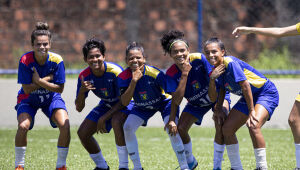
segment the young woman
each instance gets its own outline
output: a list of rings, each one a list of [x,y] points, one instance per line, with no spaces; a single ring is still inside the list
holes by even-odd
[[[190,53],[189,45],[185,39],[183,32],[176,30],[172,30],[162,36],[161,41],[162,47],[166,53],[168,53],[175,63],[166,71],[168,87],[167,92],[173,93],[172,94],[171,114],[166,127],[171,135],[176,135],[178,131],[184,144],[184,148],[188,165],[190,169],[195,169],[198,164],[192,153],[192,144],[191,139],[188,133],[189,130],[194,123],[197,125],[201,125],[203,117],[215,104],[209,99],[208,92],[210,79],[209,74],[211,71],[211,66],[202,53]],[[216,131],[214,142],[214,169],[221,169],[222,160],[225,146],[221,130],[221,124],[215,123]],[[176,113],[178,112],[178,108],[184,96],[188,102],[183,110],[178,123],[178,127],[175,121]],[[229,105],[230,99],[228,95],[225,101],[223,109],[227,112],[229,111]]]
[[[27,143],[27,132],[33,128],[34,124],[34,120],[37,110],[41,109],[48,118],[52,127],[58,127],[60,132],[57,145],[57,153],[58,151],[56,169],[62,170],[66,169],[66,158],[68,153],[68,149],[70,141],[70,128],[68,114],[63,100],[61,97],[61,93],[63,92],[65,80],[65,70],[63,60],[60,55],[48,51],[51,47],[51,34],[47,23],[38,22],[36,25],[36,29],[31,33],[31,43],[34,50],[26,53],[22,56],[19,62],[18,77],[18,83],[23,85],[19,91],[17,99],[18,99],[17,104],[15,108],[17,112],[18,128],[15,138],[15,167],[19,170],[24,169],[25,159],[25,154]]]
[[[238,37],[240,33],[241,34],[248,34],[252,33],[257,34],[274,37],[278,37],[293,36],[300,35],[300,22],[297,24],[285,27],[272,27],[268,28],[248,27],[239,27],[235,28],[232,34],[236,37]],[[296,164],[296,170],[300,170],[300,118],[300,92],[296,98],[291,111],[289,117],[288,121],[291,128],[294,139],[295,146]]]
[[[134,105],[127,119],[124,124],[124,132],[127,150],[134,165],[134,170],[138,170],[142,169],[139,155],[137,139],[135,133],[138,128],[142,125],[146,125],[149,118],[153,116],[157,111],[161,112],[165,125],[169,119],[169,116],[171,108],[171,96],[165,93],[166,86],[164,73],[157,68],[145,64],[146,60],[143,47],[139,44],[133,41],[126,49],[126,62],[129,67],[118,76],[121,93],[121,101],[123,106],[127,106],[133,97],[134,101]],[[181,138],[178,134],[173,136],[169,136],[170,138],[173,149],[176,155],[181,169],[188,169],[188,168],[183,150]]]
[[[101,99],[99,103],[88,115],[82,123],[78,131],[78,135],[82,144],[88,152],[93,161],[95,162],[96,166],[95,170],[108,170],[109,168],[101,152],[99,145],[93,136],[97,130],[97,125],[105,128],[101,132],[107,133],[113,128],[114,130],[116,146],[119,157],[119,169],[124,170],[128,169],[128,153],[125,144],[123,129],[123,125],[132,106],[131,104],[119,111],[116,107],[119,108],[118,103],[120,94],[117,82],[117,76],[123,71],[122,67],[113,63],[105,62],[105,53],[106,49],[103,41],[93,38],[88,40],[87,40],[83,47],[84,60],[89,66],[79,74],[77,88],[77,96],[75,101],[76,109],[77,111],[81,112],[85,106],[85,99],[87,98],[89,91],[92,91],[95,95]]]
[[[204,43],[204,52],[208,60],[215,68],[211,75],[211,79],[217,79],[217,86],[213,83],[211,84],[211,88],[209,92],[212,100],[216,100],[218,98],[216,109],[216,117],[223,117],[225,113],[220,109],[223,103],[225,91],[229,91],[237,95],[241,96],[240,100],[233,107],[223,125],[222,130],[224,137],[228,155],[231,163],[231,168],[241,170],[242,166],[239,155],[239,147],[237,141],[232,137],[238,129],[246,123],[249,130],[253,145],[256,159],[256,169],[262,170],[267,169],[266,152],[266,148],[264,138],[261,132],[261,128],[267,120],[270,120],[274,110],[278,106],[279,98],[278,92],[274,84],[262,74],[246,63],[232,56],[226,56],[225,47],[222,41],[217,38],[211,38]],[[216,86],[221,87],[218,94],[216,90]]]

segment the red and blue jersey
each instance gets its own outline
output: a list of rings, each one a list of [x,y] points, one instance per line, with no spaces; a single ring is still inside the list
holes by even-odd
[[[138,109],[145,110],[149,109],[154,110],[158,110],[166,100],[170,100],[171,99],[171,95],[165,93],[166,85],[165,78],[165,74],[160,70],[152,66],[146,65],[145,64],[143,75],[138,81],[136,85],[133,97],[134,101],[134,107],[137,107]],[[131,81],[132,77],[132,73],[130,69],[131,68],[128,68],[122,72],[118,77],[118,81],[119,87],[123,89],[127,89]]]
[[[190,53],[189,56],[190,63],[192,67],[189,73],[187,80],[186,88],[185,91],[184,96],[190,104],[198,106],[208,106],[212,104],[208,96],[209,78],[209,74],[211,71],[211,66],[203,54],[199,53]],[[167,92],[170,93],[175,92],[179,84],[181,75],[182,73],[180,69],[175,65],[177,64],[173,64],[167,71],[166,73],[167,81]]]
[[[56,53],[48,52],[48,55],[47,60],[44,65],[39,65],[36,60],[34,56],[34,52],[30,50],[30,52],[24,54],[21,58],[19,62],[18,75],[18,83],[21,84],[31,84],[32,82],[33,71],[33,67],[35,67],[40,77],[42,78],[51,74],[53,75],[53,79],[51,82],[55,84],[64,84],[65,82],[65,69],[62,57]],[[21,88],[18,93],[18,103],[23,102],[29,103],[37,107],[41,107],[50,103],[52,99],[53,95],[61,95],[58,93],[52,92],[44,88],[41,88],[34,91],[29,94],[25,94],[23,88]]]
[[[119,100],[118,98],[120,95],[119,89],[117,81],[117,76],[123,71],[122,67],[116,64],[108,62],[104,62],[105,70],[104,74],[100,77],[95,76],[92,72],[91,68],[89,66],[85,69],[79,74],[77,86],[77,91],[76,96],[78,95],[80,87],[81,87],[81,78],[83,75],[84,81],[90,81],[96,89],[91,91],[96,95],[96,96],[100,98],[102,103],[103,102],[114,103]],[[86,98],[88,95],[89,91],[85,93]]]
[[[262,74],[253,68],[253,67],[239,59],[235,57],[231,56],[225,56],[224,59],[224,63],[226,68],[224,73],[218,78],[218,82],[217,82],[220,87],[224,87],[226,90],[231,92],[237,95],[241,96],[243,95],[242,90],[238,82],[242,81],[247,80],[251,86],[252,94],[258,94],[263,88],[266,85],[271,81],[268,79]]]

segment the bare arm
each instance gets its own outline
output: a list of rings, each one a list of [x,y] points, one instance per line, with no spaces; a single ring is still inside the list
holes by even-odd
[[[123,106],[127,106],[130,102],[134,94],[134,92],[136,85],[138,81],[143,75],[141,71],[140,70],[141,68],[134,70],[132,74],[132,79],[128,87],[124,93],[125,94],[121,95],[121,102]],[[143,65],[142,67],[144,67]]]
[[[34,83],[30,83],[32,84],[22,84],[22,87],[25,93],[25,94],[29,94],[34,91],[42,87]],[[47,76],[41,79],[45,80],[43,81],[51,82],[49,81],[53,80],[53,76],[52,74]]]
[[[222,74],[225,72],[225,66],[226,65],[222,64],[220,65],[213,70],[210,76],[209,88],[208,93],[209,97],[212,102],[215,102],[217,100],[218,94],[216,88],[215,80]]]
[[[89,90],[93,90],[96,89],[90,81],[84,81],[84,77],[82,75],[81,77],[81,86],[78,93],[76,98],[75,100],[76,110],[79,112],[81,112],[85,106],[85,100],[86,98],[85,93],[89,91]]]
[[[272,27],[268,28],[250,27],[246,27],[244,26],[235,28],[233,32],[231,33],[236,37],[237,37],[241,34],[249,34],[253,33],[254,34],[258,34],[273,37],[280,38],[278,37],[292,36],[299,35],[299,33],[297,30],[296,25],[291,25],[293,26],[281,27]]]
[[[256,127],[257,123],[258,125],[258,119],[254,116],[256,115],[255,112],[253,100],[253,97],[250,85],[248,81],[246,80],[239,82],[239,84],[241,87],[243,94],[244,97],[246,101],[249,113],[249,117],[246,123],[247,126],[250,127]]]

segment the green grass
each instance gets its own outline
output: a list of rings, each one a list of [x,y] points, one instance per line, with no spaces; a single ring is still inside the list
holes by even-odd
[[[174,170],[178,165],[177,161],[169,140],[163,128],[143,127],[137,131],[141,161],[145,170]],[[58,130],[49,128],[36,127],[28,133],[28,144],[26,154],[26,165],[27,169],[54,169],[56,162],[56,143],[58,135]],[[266,140],[267,150],[267,158],[269,169],[279,170],[284,169],[291,169],[295,167],[294,146],[290,130],[269,129],[266,128],[262,131]],[[213,169],[213,140],[214,128],[209,128],[193,127],[190,131],[193,144],[193,153],[199,163],[198,170]],[[72,170],[85,169],[93,169],[95,166],[88,154],[84,149],[79,140],[76,133],[77,127],[71,127],[72,138],[67,163],[68,169]],[[14,165],[14,137],[17,129],[0,129],[0,169],[13,169]],[[247,128],[241,128],[237,134],[239,141],[241,159],[245,170],[255,169],[255,159],[251,141]],[[108,134],[94,135],[102,148],[103,154],[112,170],[118,169],[118,158],[114,141],[113,131]],[[223,169],[230,169],[230,164],[226,152],[224,153]],[[131,161],[129,167],[133,168]]]

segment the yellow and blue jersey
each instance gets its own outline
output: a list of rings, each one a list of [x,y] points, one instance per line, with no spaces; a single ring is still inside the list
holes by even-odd
[[[18,72],[18,83],[21,84],[31,84],[32,82],[33,71],[33,67],[35,67],[40,77],[42,78],[51,74],[53,75],[53,80],[50,82],[57,84],[64,84],[65,82],[65,69],[62,57],[61,56],[57,54],[52,52],[48,52],[48,56],[46,61],[44,65],[42,65],[42,66],[38,64],[34,57],[34,53],[35,52],[31,51],[27,53],[26,53],[20,58]],[[26,101],[27,102],[37,107],[40,107],[48,104],[51,102],[53,95],[58,95],[58,93],[52,92],[44,88],[40,88],[34,91],[29,94],[25,94],[23,88],[21,88],[18,93],[18,103]]]
[[[187,100],[190,103],[197,106],[207,106],[212,104],[208,96],[209,78],[209,74],[211,71],[211,66],[203,54],[199,53],[190,53],[188,57],[189,57],[189,60],[192,67],[189,73],[188,77],[185,91],[184,96]],[[167,81],[167,92],[170,93],[175,92],[179,84],[181,75],[182,73],[180,69],[175,65],[177,64],[173,64],[167,71],[166,73]]]
[[[300,34],[300,22],[296,24],[296,28],[299,34]]]
[[[117,81],[117,76],[123,71],[122,67],[116,64],[108,62],[104,62],[105,70],[104,74],[100,77],[95,76],[92,72],[92,71],[90,67],[85,68],[79,75],[78,79],[76,96],[78,95],[80,87],[81,87],[81,78],[83,77],[85,82],[86,81],[90,81],[96,89],[91,91],[96,95],[96,96],[100,98],[102,103],[103,102],[113,103],[117,101],[118,101],[118,97],[120,96],[119,89]],[[85,93],[86,98],[88,95],[89,91]]]
[[[162,103],[165,103],[165,99],[166,100],[172,99],[170,95],[165,93],[166,86],[165,77],[164,73],[160,70],[159,69],[152,66],[146,65],[144,67],[143,75],[138,81],[136,85],[133,97],[134,101],[134,107],[135,107],[142,110],[146,110],[148,109],[153,110],[157,110],[161,108]],[[132,73],[130,69],[131,68],[128,68],[122,72],[118,77],[118,81],[119,87],[123,89],[127,89],[132,79]]]
[[[231,92],[237,95],[241,96],[243,95],[242,90],[238,82],[242,81],[247,80],[251,86],[252,94],[258,94],[263,88],[265,86],[270,82],[270,80],[266,78],[266,77],[251,66],[250,65],[235,57],[231,56],[225,56],[224,59],[224,63],[226,68],[224,73],[218,78],[218,82],[217,82],[220,87],[225,87],[226,90]]]

